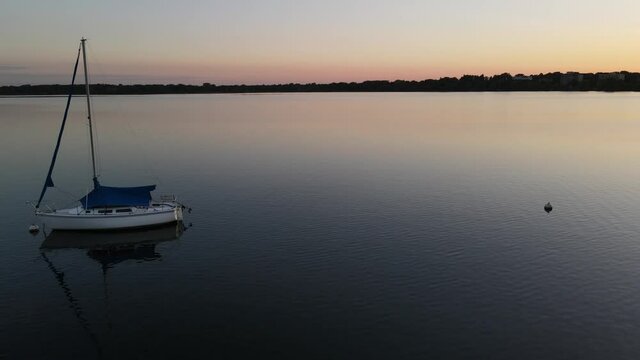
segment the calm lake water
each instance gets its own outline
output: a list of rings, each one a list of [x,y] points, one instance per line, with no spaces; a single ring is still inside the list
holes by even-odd
[[[471,359],[638,359],[640,353],[640,94],[557,93],[381,94],[304,94],[117,96],[94,98],[102,184],[118,186],[158,183],[157,193],[174,193],[194,211],[186,215],[185,230],[172,226],[142,232],[91,235],[46,233],[32,236],[25,230],[35,219],[25,201],[36,199],[42,186],[65,105],[64,97],[0,98],[0,321],[0,358],[170,358]],[[73,203],[91,186],[84,99],[75,97],[53,180],[58,186],[46,195],[49,202],[60,207]],[[555,206],[549,215],[542,209],[547,200]]]

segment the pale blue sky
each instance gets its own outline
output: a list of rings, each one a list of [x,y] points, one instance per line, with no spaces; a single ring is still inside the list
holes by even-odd
[[[640,2],[628,0],[595,1],[545,0],[534,1],[480,0],[430,0],[366,1],[362,0],[288,1],[92,1],[64,0],[60,1],[4,0],[0,6],[0,84],[47,83],[63,83],[68,81],[78,40],[84,35],[90,39],[90,66],[95,81],[122,82],[249,83],[355,81],[367,79],[419,79],[468,73],[526,72],[640,70],[640,51],[636,45],[640,39]]]

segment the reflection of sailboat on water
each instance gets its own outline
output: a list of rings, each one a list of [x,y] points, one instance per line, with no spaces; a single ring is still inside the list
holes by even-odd
[[[74,314],[96,348],[99,358],[103,357],[103,344],[99,340],[77,299],[73,294],[69,285],[65,278],[65,273],[56,267],[47,254],[51,252],[76,249],[81,250],[87,250],[87,256],[101,264],[105,299],[106,314],[110,330],[112,326],[109,314],[108,270],[117,264],[128,260],[132,260],[140,262],[157,260],[161,258],[161,254],[157,252],[156,245],[160,243],[175,240],[181,237],[185,229],[181,221],[173,224],[152,228],[113,232],[69,231],[54,231],[49,234],[45,234],[45,239],[41,245],[41,256],[54,275],[68,302]]]
[[[178,239],[184,231],[184,226],[181,222],[165,226],[152,228],[113,232],[73,231],[54,231],[47,235],[40,248],[44,250],[67,249],[86,249],[88,256],[103,263],[99,259],[107,261],[107,264],[113,264],[128,260],[146,261],[159,259],[160,255],[155,252],[155,247],[158,243]]]

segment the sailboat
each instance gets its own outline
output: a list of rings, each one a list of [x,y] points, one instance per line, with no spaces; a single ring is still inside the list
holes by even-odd
[[[156,189],[156,185],[128,187],[103,186],[97,178],[92,122],[91,99],[85,47],[86,39],[82,37],[73,71],[71,87],[68,97],[61,127],[58,134],[57,141],[45,182],[35,208],[35,215],[42,220],[46,228],[53,230],[108,230],[146,227],[182,221],[184,206],[178,202],[175,196],[164,196],[157,200],[152,199],[151,192]],[[88,124],[89,128],[90,151],[93,174],[93,190],[80,199],[75,207],[62,209],[42,208],[42,201],[48,188],[53,187],[52,173],[54,169],[66,122],[81,53],[83,61]]]

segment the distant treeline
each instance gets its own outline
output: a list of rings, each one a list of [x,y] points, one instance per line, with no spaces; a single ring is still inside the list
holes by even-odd
[[[200,85],[170,84],[141,84],[133,85],[91,84],[91,94],[113,95],[122,94],[183,94],[216,93],[319,92],[431,92],[506,91],[640,91],[640,73],[622,71],[610,73],[562,73],[558,72],[534,75],[526,75],[520,74],[513,76],[507,73],[492,76],[476,75],[465,75],[459,78],[453,77],[415,81],[398,80],[394,81],[379,80],[359,82],[344,82],[321,84],[314,83],[302,84],[244,85],[218,85],[207,83]],[[64,95],[69,93],[69,85],[59,85],[36,85],[4,86],[0,87],[0,95]],[[73,90],[75,94],[84,94],[84,85],[76,85]]]

